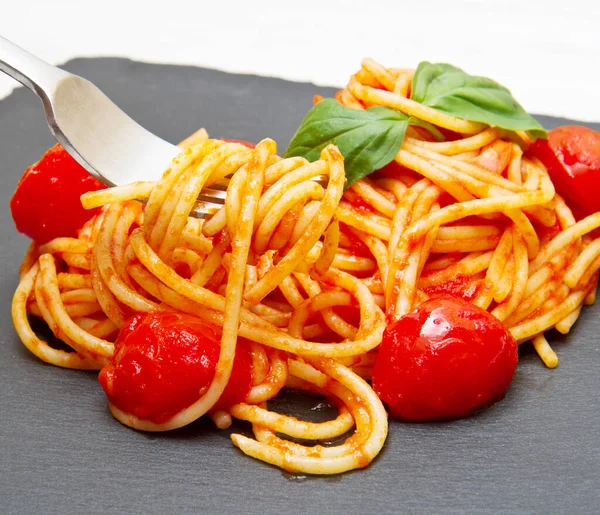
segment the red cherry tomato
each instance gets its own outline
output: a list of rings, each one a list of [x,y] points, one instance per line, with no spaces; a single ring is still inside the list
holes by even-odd
[[[238,143],[243,145],[247,147],[252,149],[255,148],[256,145],[255,144],[244,140],[232,139],[221,139],[221,141],[223,141],[233,143]]]
[[[582,218],[600,210],[600,133],[583,126],[563,126],[551,130],[548,135],[548,140],[537,139],[530,147],[530,151],[546,166],[558,193],[565,198],[578,218]]]
[[[115,352],[109,364],[100,371],[99,380],[110,402],[125,412],[156,423],[163,423],[199,399],[203,390],[209,386],[214,376],[220,348],[220,330],[191,315],[162,312],[137,314],[130,318],[120,331],[115,344]],[[225,408],[244,400],[251,386],[251,359],[247,346],[239,341],[230,380],[215,408]]]
[[[25,234],[40,244],[57,237],[72,236],[99,210],[85,210],[81,205],[80,198],[83,193],[104,188],[103,184],[92,176],[71,157],[58,143],[46,152],[39,161],[26,170],[19,183],[10,203],[13,218],[18,231]]]
[[[496,318],[480,308],[461,299],[450,297],[439,297],[428,300],[386,329],[373,371],[372,381],[374,390],[388,406],[391,416],[410,421],[424,421],[464,417],[490,404],[503,396],[512,378],[518,359],[517,343]]]

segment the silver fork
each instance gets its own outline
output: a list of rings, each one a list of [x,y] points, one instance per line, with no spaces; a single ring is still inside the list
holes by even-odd
[[[123,112],[99,89],[89,81],[47,63],[0,36],[0,70],[20,82],[38,95],[42,102],[50,130],[57,140],[78,163],[107,186],[117,186],[143,180],[158,180],[173,158],[182,150],[146,130]],[[202,218],[212,215],[225,203],[226,187],[217,185],[212,188],[204,188],[192,214],[197,217]]]

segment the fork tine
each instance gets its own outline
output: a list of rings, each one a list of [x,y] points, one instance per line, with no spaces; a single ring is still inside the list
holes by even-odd
[[[203,219],[207,219],[211,217],[219,211],[223,206],[222,204],[215,203],[208,201],[202,200],[198,200],[195,205],[190,215],[194,217]]]
[[[224,205],[227,193],[228,180],[229,176],[219,183],[213,184],[209,187],[204,188],[199,196],[191,215],[200,218],[209,218],[213,215]],[[320,175],[310,179],[318,183],[325,188],[327,185],[329,178],[325,175]]]
[[[225,199],[227,194],[226,190],[209,187],[211,188],[204,188],[198,198],[198,200],[207,202],[212,203],[216,203],[222,205],[225,203]]]
[[[219,182],[213,183],[209,188],[205,188],[205,190],[212,189],[224,191],[226,191],[228,187],[229,180],[227,179],[228,180],[223,180]]]
[[[314,177],[310,180],[312,180],[318,183],[324,188],[326,188],[328,184],[329,178],[327,175],[319,175]]]

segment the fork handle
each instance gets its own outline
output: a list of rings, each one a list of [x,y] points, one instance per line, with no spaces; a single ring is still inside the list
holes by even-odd
[[[56,67],[51,65],[31,54],[15,44],[0,35],[0,70],[18,81],[33,91],[43,100],[50,95],[62,78],[68,75],[68,73]]]

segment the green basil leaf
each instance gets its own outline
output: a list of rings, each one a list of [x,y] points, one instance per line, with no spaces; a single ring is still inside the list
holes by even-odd
[[[514,131],[522,130],[530,133],[533,138],[547,138],[547,133],[541,125],[530,115],[523,108],[513,97],[509,90],[491,79],[483,77],[469,75],[459,68],[443,63],[433,64],[429,62],[421,62],[418,67],[413,78],[411,89],[411,99],[449,115],[466,120],[484,123],[493,126]]]
[[[301,156],[310,161],[319,160],[321,150],[329,144],[336,145],[344,157],[345,170],[347,179],[346,188],[356,181],[381,168],[394,159],[402,144],[409,121],[409,117],[392,109],[378,106],[363,111],[347,108],[334,99],[324,99],[315,105],[307,114],[285,152],[284,157]]]

